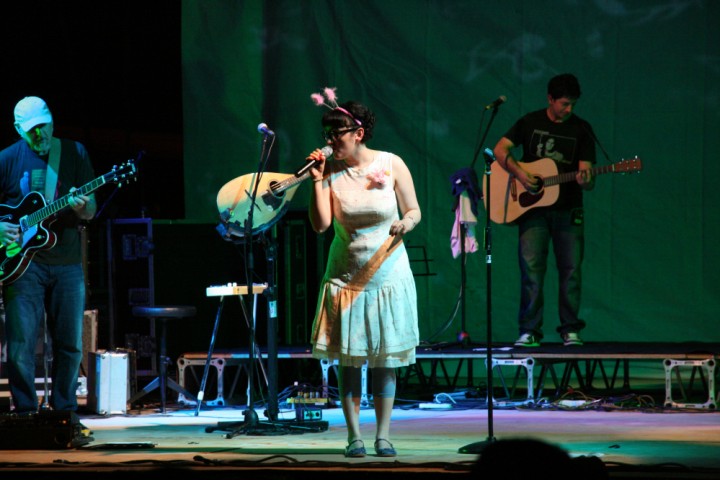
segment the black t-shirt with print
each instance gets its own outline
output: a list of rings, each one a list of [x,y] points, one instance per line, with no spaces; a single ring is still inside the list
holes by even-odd
[[[552,122],[548,117],[546,110],[542,109],[528,113],[519,119],[504,135],[517,146],[522,148],[522,157],[519,161],[529,163],[548,157],[554,161],[559,173],[577,172],[580,159],[594,164],[596,160],[594,137],[591,126],[588,122],[573,114],[565,122],[559,123]],[[554,205],[539,208],[572,208],[583,207],[582,188],[574,181],[561,183],[558,201]]]

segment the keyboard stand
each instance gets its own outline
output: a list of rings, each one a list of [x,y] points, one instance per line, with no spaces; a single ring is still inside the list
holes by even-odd
[[[229,284],[222,286],[211,286],[206,289],[206,297],[220,297],[220,299],[215,321],[199,391],[197,395],[197,403],[195,412],[195,416],[198,416],[202,405],[208,376],[214,350],[215,343],[225,298],[227,296],[241,296],[253,293],[253,309],[252,318],[249,318],[245,309],[245,305],[241,298],[241,303],[244,317],[248,326],[254,333],[257,304],[257,295],[264,292],[268,287],[267,283],[262,284],[253,284],[252,290],[245,285]],[[266,383],[269,381],[263,365],[261,356],[253,335],[252,334],[251,357],[254,352],[259,361]],[[252,409],[250,390],[254,387],[248,381],[248,409]],[[251,361],[249,367],[250,369],[254,368]]]

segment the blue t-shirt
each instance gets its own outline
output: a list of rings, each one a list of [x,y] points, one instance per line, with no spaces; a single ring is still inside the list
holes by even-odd
[[[45,196],[45,183],[48,159],[39,156],[29,146],[25,140],[21,139],[0,152],[0,204],[0,216],[9,212],[16,218],[33,213],[45,206],[33,204],[28,201],[23,201],[32,190]],[[53,248],[37,250],[33,258],[37,262],[56,265],[78,263],[82,262],[82,250],[79,230],[80,220],[70,208],[63,208],[41,222],[41,226],[55,234],[57,242]],[[61,139],[61,152],[57,182],[54,198],[45,200],[47,205],[67,194],[72,187],[80,187],[94,180],[94,172],[86,149],[81,143],[71,140]]]

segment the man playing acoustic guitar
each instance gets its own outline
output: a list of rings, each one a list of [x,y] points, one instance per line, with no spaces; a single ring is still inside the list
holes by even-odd
[[[591,169],[596,160],[594,137],[590,124],[572,113],[581,93],[579,82],[573,74],[562,74],[552,78],[547,85],[548,107],[525,114],[510,128],[494,147],[494,154],[497,162],[529,197],[535,194],[539,198],[543,191],[542,177],[533,173],[532,162],[552,160],[560,173],[576,172],[574,180],[560,185],[556,200],[552,204],[528,202],[523,204],[527,207],[514,222],[518,227],[519,239],[518,253],[521,277],[520,305],[518,318],[520,335],[514,345],[520,347],[538,347],[543,337],[544,279],[546,275],[550,241],[552,243],[558,271],[560,325],[556,328],[565,346],[583,345],[579,333],[586,325],[579,317],[582,281],[581,270],[584,248],[583,191],[594,188],[594,178]],[[517,162],[511,153],[517,147],[522,148],[522,162]],[[512,203],[507,200],[502,207]]]

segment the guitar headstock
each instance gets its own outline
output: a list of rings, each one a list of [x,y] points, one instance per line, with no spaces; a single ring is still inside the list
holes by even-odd
[[[631,159],[625,159],[613,165],[613,173],[634,173],[642,171],[642,162],[640,158],[636,156],[635,158]]]
[[[124,163],[118,166],[113,166],[111,171],[104,175],[106,182],[111,182],[116,183],[120,186],[126,183],[129,183],[131,179],[136,179],[137,168],[131,158]]]

